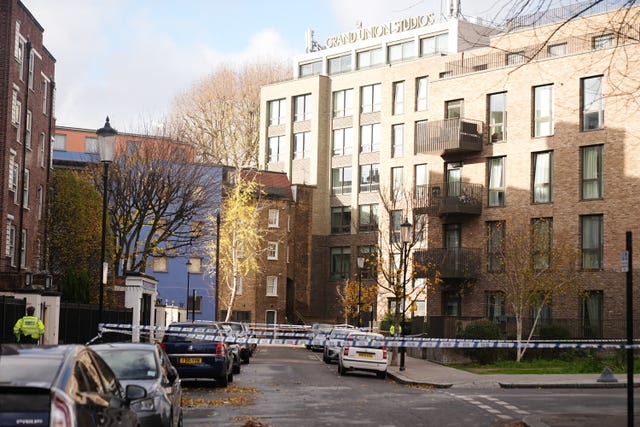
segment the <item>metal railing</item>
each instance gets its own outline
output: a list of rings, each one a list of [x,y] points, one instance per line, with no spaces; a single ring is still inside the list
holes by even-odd
[[[461,118],[452,118],[440,120],[417,122],[416,129],[416,154],[421,153],[441,152],[445,153],[460,152],[477,152],[482,150],[482,142],[483,122],[476,120]]]
[[[423,211],[429,215],[436,216],[443,216],[449,214],[459,214],[480,215],[482,211],[483,187],[481,184],[457,182],[449,183],[435,183],[418,187],[414,196],[416,209]]]
[[[435,269],[439,274],[441,279],[477,279],[480,268],[480,248],[431,248],[424,250],[416,250],[413,254],[414,263],[425,268],[416,268],[416,276],[427,275]]]

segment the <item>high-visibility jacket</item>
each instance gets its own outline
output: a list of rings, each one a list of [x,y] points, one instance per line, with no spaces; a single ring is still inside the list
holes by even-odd
[[[21,336],[29,336],[35,340],[37,340],[44,334],[45,328],[43,323],[38,317],[26,315],[17,321],[14,327],[13,331],[16,338],[19,342]]]
[[[389,331],[390,335],[395,335],[395,325],[391,325]],[[402,333],[402,326],[400,325],[398,325],[398,330],[401,335]]]

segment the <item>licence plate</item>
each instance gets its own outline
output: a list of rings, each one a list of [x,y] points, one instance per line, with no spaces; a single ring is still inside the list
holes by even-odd
[[[179,359],[179,363],[184,364],[197,364],[202,363],[202,358],[190,357],[192,358],[186,357],[180,357]]]
[[[368,358],[373,358],[374,354],[372,353],[361,352],[357,352],[357,354],[359,357]]]

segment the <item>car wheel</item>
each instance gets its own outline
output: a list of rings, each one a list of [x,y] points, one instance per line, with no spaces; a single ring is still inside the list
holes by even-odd
[[[377,377],[381,379],[385,379],[387,375],[387,372],[385,371],[381,371],[383,372],[378,372],[376,373]]]
[[[323,361],[326,363],[330,363],[330,359],[328,358],[326,354],[323,353]]]
[[[184,427],[183,420],[183,414],[181,409],[180,412],[178,420],[178,423],[176,427]]]
[[[251,358],[250,354],[246,354],[242,360],[243,363],[248,364],[250,363],[250,356]]]
[[[232,373],[235,374],[240,374],[241,368],[241,362],[234,357],[234,361],[232,369]]]

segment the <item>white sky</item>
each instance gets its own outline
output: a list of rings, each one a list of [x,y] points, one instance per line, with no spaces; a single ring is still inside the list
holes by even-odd
[[[364,27],[431,12],[438,16],[447,11],[447,0],[231,0],[21,0],[45,29],[44,44],[56,59],[56,115],[58,125],[93,129],[103,126],[105,116],[110,115],[112,126],[123,131],[138,128],[141,123],[148,123],[167,114],[175,96],[209,74],[221,63],[241,64],[257,57],[271,55],[276,59],[287,59],[304,52],[305,30],[314,29],[316,40],[323,44],[327,37],[354,29],[356,21],[361,21]],[[464,15],[493,19],[507,0],[463,0],[461,8]]]

